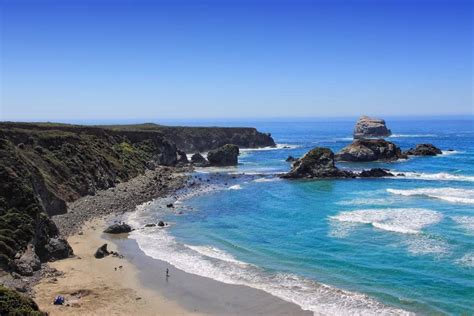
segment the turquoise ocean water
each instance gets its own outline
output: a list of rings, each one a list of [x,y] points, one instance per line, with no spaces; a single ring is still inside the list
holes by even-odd
[[[219,125],[254,126],[264,132],[270,132],[279,146],[275,149],[243,150],[237,168],[198,169],[194,176],[205,180],[210,179],[211,187],[207,193],[185,198],[177,202],[177,210],[183,210],[181,216],[169,210],[165,218],[173,225],[168,229],[149,228],[137,230],[131,235],[147,255],[166,261],[185,271],[232,284],[242,284],[261,289],[320,314],[451,314],[474,314],[474,129],[472,116],[462,119],[397,119],[386,120],[394,135],[388,139],[406,150],[418,143],[431,143],[445,151],[443,155],[432,157],[418,157],[391,163],[339,163],[338,167],[353,169],[381,167],[404,173],[404,177],[375,179],[307,180],[281,180],[275,175],[289,170],[290,164],[284,161],[288,155],[299,157],[315,146],[324,146],[336,151],[350,143],[354,120],[278,122],[223,122]],[[158,201],[144,206],[130,216],[129,221],[137,226],[162,218],[163,202]]]

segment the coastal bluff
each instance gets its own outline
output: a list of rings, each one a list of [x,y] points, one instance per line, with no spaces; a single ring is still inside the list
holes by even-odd
[[[208,151],[227,144],[253,148],[276,145],[270,135],[258,132],[255,128],[189,127],[172,127],[153,124],[100,126],[87,126],[51,123],[28,123],[0,122],[0,272],[4,275],[8,272],[22,273],[19,268],[20,262],[23,266],[25,250],[31,251],[35,269],[39,268],[36,257],[42,262],[64,258],[72,254],[72,249],[61,236],[57,226],[49,217],[67,213],[67,204],[87,195],[94,195],[99,191],[114,187],[119,183],[125,182],[159,166],[167,166],[174,167],[182,162],[183,152]]]

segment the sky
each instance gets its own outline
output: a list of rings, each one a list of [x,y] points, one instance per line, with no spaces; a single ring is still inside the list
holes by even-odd
[[[163,1],[103,0],[0,0],[0,120],[37,121],[175,119],[321,117],[370,115],[383,116],[436,115],[474,115],[473,96],[473,1],[453,0],[379,0],[341,1],[266,0],[216,1],[186,0]]]

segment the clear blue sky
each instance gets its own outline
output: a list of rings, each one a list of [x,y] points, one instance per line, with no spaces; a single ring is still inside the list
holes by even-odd
[[[381,115],[420,115],[473,114],[473,2],[460,0],[432,1],[387,0],[371,1],[302,1],[295,0],[209,1],[192,0],[188,1],[62,0],[40,1],[0,0],[1,20],[1,120],[50,120],[200,118],[299,117],[349,116],[362,114]]]

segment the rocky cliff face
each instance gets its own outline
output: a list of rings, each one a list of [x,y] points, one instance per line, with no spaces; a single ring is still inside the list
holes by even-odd
[[[106,189],[143,173],[147,169],[152,169],[159,165],[171,166],[180,163],[186,163],[187,159],[183,159],[183,152],[170,140],[174,140],[185,150],[210,150],[230,141],[248,147],[271,146],[274,142],[269,135],[259,133],[254,129],[196,128],[179,128],[163,127],[153,124],[126,126],[90,127],[48,123],[38,124],[2,122],[0,126],[0,267],[4,269],[19,269],[25,265],[26,257],[36,259],[35,254],[42,262],[57,259],[70,255],[72,251],[67,242],[61,239],[57,228],[48,216],[66,213],[66,203],[85,195],[93,195],[96,191]],[[35,255],[22,256],[25,249],[33,251]]]
[[[354,139],[372,138],[387,137],[391,135],[391,131],[386,126],[385,120],[382,119],[372,118],[366,116],[362,116],[356,123],[353,135]]]
[[[270,134],[258,132],[255,128],[234,128],[212,127],[171,127],[152,124],[134,125],[129,128],[144,130],[143,129],[151,130],[159,133],[172,142],[180,149],[188,153],[201,152],[212,150],[223,146],[226,144],[234,144],[241,148],[249,148],[270,147],[277,146]]]
[[[368,139],[364,140],[357,140],[344,148],[336,154],[335,159],[341,161],[362,162],[366,162],[379,160],[386,161],[392,161],[407,157],[401,151],[399,147],[393,143],[380,139]]]

